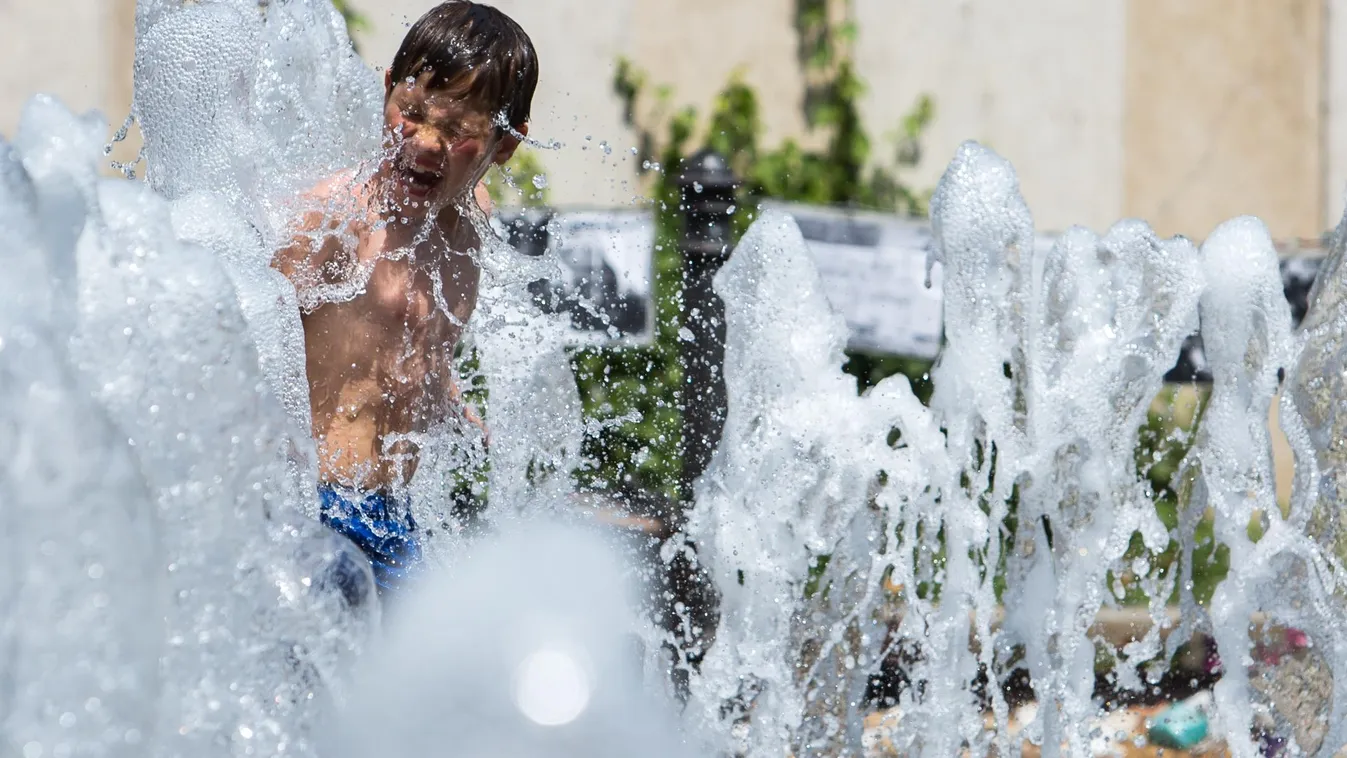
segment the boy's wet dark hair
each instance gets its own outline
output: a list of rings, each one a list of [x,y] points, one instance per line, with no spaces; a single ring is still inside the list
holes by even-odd
[[[518,128],[529,121],[532,98],[538,81],[537,55],[530,38],[516,22],[494,7],[467,0],[449,0],[429,11],[412,26],[392,62],[390,72],[393,86],[431,71],[431,88],[449,90],[452,94],[481,106],[496,120],[503,116],[507,123],[496,125]]]

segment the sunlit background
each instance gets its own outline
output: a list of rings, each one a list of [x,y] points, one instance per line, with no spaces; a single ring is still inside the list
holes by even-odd
[[[647,130],[663,140],[670,120],[688,105],[697,110],[694,134],[704,135],[718,95],[738,76],[756,95],[762,129],[759,146],[770,151],[787,139],[821,149],[830,138],[825,124],[811,128],[805,96],[845,62],[853,66],[860,89],[854,100],[869,145],[866,164],[892,169],[917,194],[930,190],[961,140],[978,139],[1013,161],[1041,229],[1061,230],[1074,223],[1102,229],[1122,216],[1145,217],[1161,233],[1202,237],[1225,218],[1244,213],[1259,215],[1278,239],[1317,238],[1337,221],[1347,181],[1347,6],[1337,0],[1030,0],[1008,3],[986,0],[682,0],[674,4],[657,0],[502,0],[497,4],[530,31],[544,64],[534,111],[534,134],[563,142],[567,149],[541,156],[555,204],[625,204],[642,191],[637,161],[617,159]],[[33,91],[54,93],[76,109],[98,108],[117,124],[130,108],[134,0],[0,0],[0,132],[11,133],[23,104]],[[348,0],[361,53],[374,69],[387,64],[411,21],[432,4],[425,0]],[[615,84],[620,60],[628,60],[644,87],[631,124]],[[835,51],[821,56],[800,34],[834,34]],[[929,97],[930,114],[913,136],[907,127]],[[606,139],[615,155],[604,162],[596,144]]]

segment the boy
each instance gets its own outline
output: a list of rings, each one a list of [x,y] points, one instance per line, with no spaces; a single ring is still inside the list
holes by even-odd
[[[372,176],[366,182],[344,174],[313,189],[306,201],[324,209],[305,214],[292,245],[276,254],[272,264],[295,285],[301,302],[314,435],[318,451],[322,522],[351,539],[369,558],[380,593],[397,587],[422,556],[415,525],[404,497],[394,494],[407,484],[416,468],[417,450],[404,437],[457,417],[482,425],[464,406],[453,379],[453,353],[476,304],[480,268],[474,257],[481,243],[472,221],[490,209],[481,181],[489,165],[507,162],[526,133],[538,72],[536,53],[528,36],[514,21],[492,7],[465,0],[450,0],[429,11],[410,29],[385,76],[384,149]]]

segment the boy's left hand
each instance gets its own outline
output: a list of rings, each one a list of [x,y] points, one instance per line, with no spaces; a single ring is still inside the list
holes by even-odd
[[[465,420],[479,428],[483,436],[482,438],[484,447],[489,448],[491,443],[491,438],[489,430],[480,416],[469,406],[465,404],[463,406],[463,413]]]
[[[490,448],[490,433],[483,420],[466,401],[462,394],[457,381],[451,380],[449,384],[449,397],[452,403],[459,408],[464,420],[481,430],[483,437],[484,447]]]
[[[492,214],[494,207],[488,190],[484,182],[479,182],[476,187],[474,194],[476,201],[479,206],[488,217]]]

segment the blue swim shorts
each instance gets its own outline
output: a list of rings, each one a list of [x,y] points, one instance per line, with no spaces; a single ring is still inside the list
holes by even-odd
[[[407,503],[384,492],[363,492],[322,483],[319,488],[321,522],[353,542],[369,559],[379,594],[399,590],[414,573],[422,559],[422,550],[418,538],[416,525]]]

